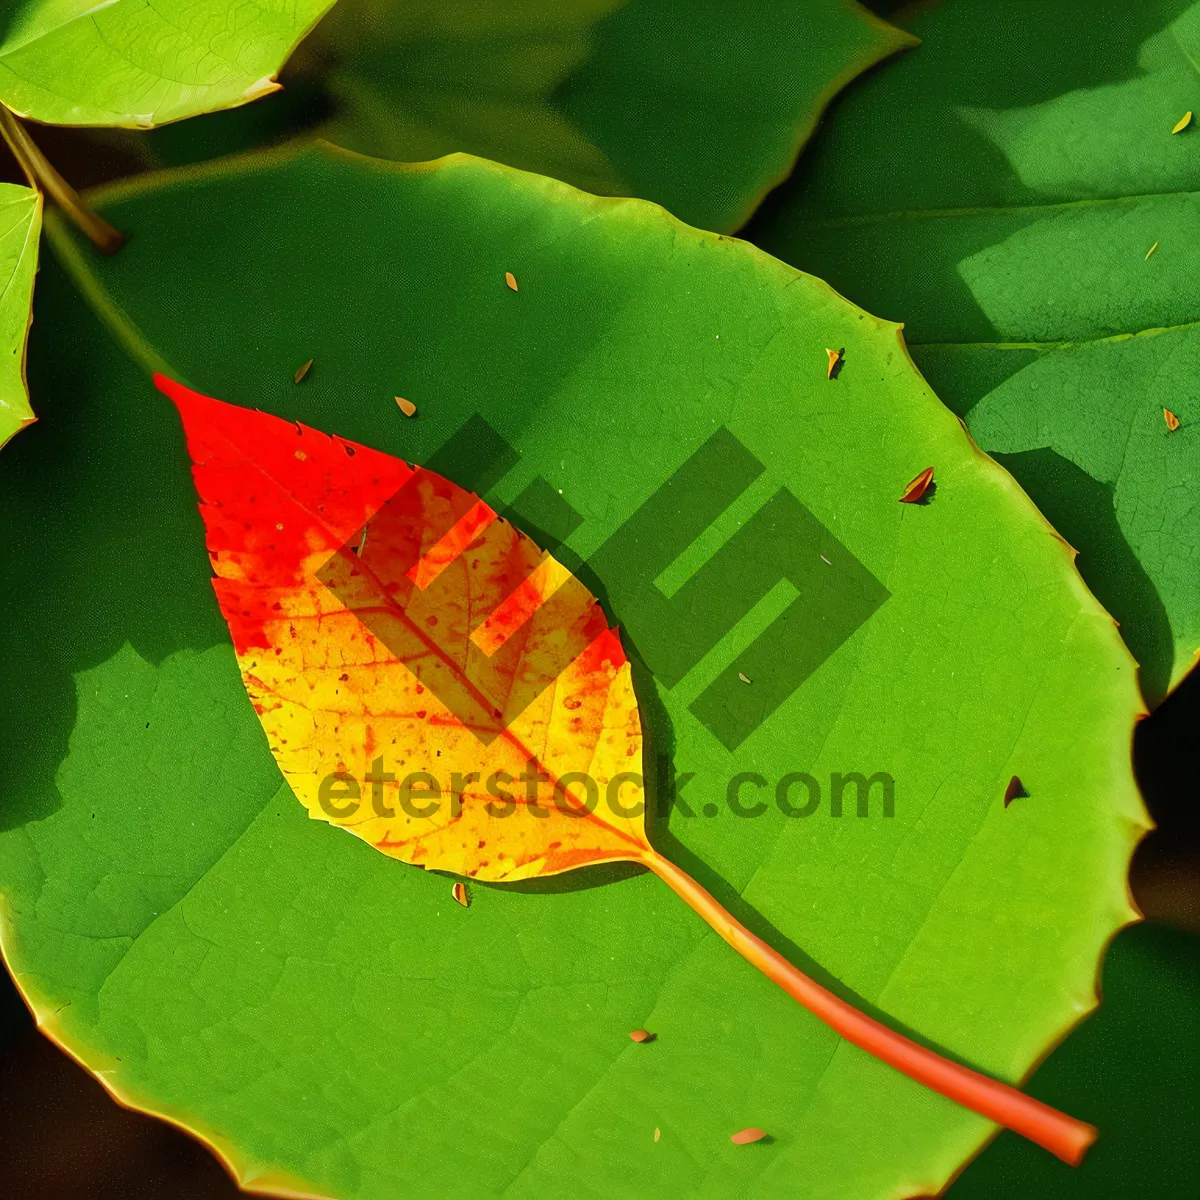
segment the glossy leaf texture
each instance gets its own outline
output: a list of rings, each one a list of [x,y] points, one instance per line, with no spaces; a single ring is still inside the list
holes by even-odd
[[[217,0],[112,0],[98,5],[48,0],[19,0],[9,6],[0,39],[0,101],[17,114],[52,124],[151,127],[206,112],[241,105],[278,89],[275,75],[294,49],[330,6],[333,0],[238,0],[233,4]]]
[[[37,264],[43,201],[34,189],[12,184],[0,184],[0,446],[36,419],[30,406],[25,376],[26,341],[31,317],[30,309]]]
[[[244,684],[286,781],[314,819],[330,821],[398,860],[485,880],[510,882],[640,855],[649,849],[644,830],[641,727],[627,659],[597,602],[564,568],[478,498],[438,474],[274,416],[221,403],[160,377],[159,386],[176,403],[184,420],[223,615],[230,627]],[[606,804],[614,780],[625,794]],[[499,784],[529,778],[514,792]],[[372,788],[369,806],[358,780]]]
[[[704,228],[731,231],[743,224],[768,190],[786,177],[832,95],[860,73],[913,41],[852,0],[766,0],[735,12],[719,0],[700,0],[682,8],[668,0],[447,0],[366,0],[340,6],[319,33],[317,49],[333,63],[328,86],[340,110],[325,132],[333,141],[355,150],[403,161],[426,160],[463,150],[552,176],[601,194],[634,195],[661,203],[681,218]]]
[[[177,414],[150,386],[152,371],[435,471],[477,495],[578,577],[622,631],[642,715],[651,842],[774,947],[846,997],[985,1071],[1018,1082],[1094,1003],[1097,962],[1115,928],[1130,918],[1125,865],[1146,820],[1130,775],[1129,738],[1139,707],[1132,661],[1058,540],[1007,475],[978,451],[911,366],[895,329],[742,242],[689,229],[652,204],[589,197],[558,183],[463,157],[408,169],[319,147],[153,177],[92,198],[131,238],[119,256],[103,261],[53,219],[54,264],[42,282],[30,371],[47,408],[73,412],[18,439],[0,476],[3,551],[18,596],[4,648],[5,826],[0,845],[5,955],[45,1026],[129,1102],[180,1121],[221,1147],[241,1177],[339,1197],[423,1194],[788,1194],[862,1198],[937,1192],[993,1128],[844,1043],[722,943],[655,877],[616,865],[511,885],[472,885],[470,908],[455,904],[447,878],[399,864],[323,821],[310,821],[281,779],[243,687],[218,604]],[[934,464],[937,484],[923,505],[897,503],[907,481]],[[251,208],[258,234],[228,256],[229,222]],[[728,1137],[749,1125],[769,1130],[773,1144],[737,1148]],[[51,321],[80,333],[42,352],[37,330]],[[846,348],[838,379],[828,379],[826,347]],[[36,536],[25,485],[40,480]],[[1029,796],[1004,806],[1015,773]]]
[[[900,18],[924,43],[848,95],[819,137],[810,160],[749,236],[768,250],[821,275],[850,299],[903,324],[915,361],[946,403],[963,416],[980,446],[1003,462],[1079,554],[1079,566],[1090,587],[1117,619],[1141,670],[1142,689],[1152,706],[1188,672],[1200,647],[1199,403],[1193,377],[1200,303],[1196,207],[1200,184],[1200,140],[1194,128],[1171,132],[1193,105],[1200,43],[1200,3],[1162,0],[1136,7],[1076,0],[1038,6],[1015,0],[955,0],[947,4],[906,9]],[[1164,408],[1179,417],[1180,428],[1171,430]]]

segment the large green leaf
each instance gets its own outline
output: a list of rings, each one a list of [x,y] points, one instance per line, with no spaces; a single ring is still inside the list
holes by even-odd
[[[1188,671],[1200,646],[1200,401],[1194,366],[1200,339],[1200,222],[1200,127],[1171,134],[1184,112],[1199,107],[1200,4],[1179,0],[1139,4],[1069,0],[1039,5],[1020,0],[954,0],[942,6],[913,8],[906,22],[925,42],[919,50],[862,84],[828,123],[805,170],[751,236],[764,248],[824,277],[853,301],[904,324],[913,356],[946,403],[963,415],[979,444],[1007,466],[1079,553],[1084,578],[1117,619],[1141,668],[1143,689],[1153,704]],[[1164,420],[1166,407],[1183,423],[1173,434]]]
[[[651,198],[694,225],[719,230],[738,229],[772,186],[784,179],[830,98],[852,78],[912,40],[865,11],[855,0],[764,0],[736,13],[720,0],[696,0],[682,9],[670,0],[363,0],[338,7],[319,38],[333,62],[329,85],[342,110],[327,130],[331,139],[349,148],[399,160],[426,160],[454,151],[467,151],[566,180],[594,192]]]
[[[274,76],[293,50],[334,1],[328,0],[159,0],[154,4],[141,0],[11,0],[5,4],[0,39],[0,102],[21,115],[52,124],[150,127],[201,113],[246,103],[279,88]]]
[[[25,354],[42,216],[41,196],[35,190],[14,184],[0,184],[0,447],[19,430],[35,421],[25,381]]]
[[[910,366],[894,328],[741,242],[688,229],[651,204],[590,198],[561,184],[463,157],[408,169],[319,148],[145,179],[99,196],[102,211],[133,236],[121,255],[102,261],[54,221],[53,245],[116,340],[106,340],[56,267],[41,290],[37,331],[73,329],[30,360],[47,411],[70,410],[19,442],[0,476],[2,547],[10,582],[3,669],[5,803],[0,865],[4,952],[43,1025],[129,1103],[176,1118],[221,1148],[247,1182],[287,1181],[329,1195],[782,1195],[863,1198],[937,1190],[990,1135],[989,1125],[840,1041],[729,949],[653,877],[608,869],[547,884],[476,888],[470,910],[452,903],[448,879],[403,866],[306,814],[281,783],[242,687],[215,599],[177,418],[146,375],[164,368],[231,402],[260,407],[441,468],[483,490],[593,582],[644,663],[635,674],[650,750],[693,778],[651,837],[757,932],[862,1004],[986,1070],[1016,1081],[1093,1005],[1097,959],[1114,929],[1130,917],[1124,870],[1145,819],[1130,775],[1129,740],[1138,705],[1132,661],[1056,538],[1004,471],[980,454]],[[823,795],[816,816],[790,819],[771,800],[753,820],[732,813],[725,788],[734,774],[812,772]],[[799,660],[852,603],[865,569],[889,594],[810,676]],[[868,817],[831,815],[831,772],[892,775],[895,816],[884,816],[877,784]],[[453,449],[476,413],[516,452],[495,471]],[[908,479],[933,462],[939,490],[925,506],[896,502]],[[624,525],[669,477],[682,489],[672,512]],[[659,664],[709,626],[697,663],[681,680]],[[775,1144],[738,1149],[728,1135],[751,1123],[770,1130]],[[827,380],[826,346],[846,347],[841,376]],[[683,618],[663,595],[695,596],[704,593]],[[640,1025],[660,1035],[644,1047],[626,1037]],[[1013,773],[1031,794],[1004,804]],[[415,420],[399,413],[396,393],[418,404]],[[256,236],[230,239],[250,211]]]

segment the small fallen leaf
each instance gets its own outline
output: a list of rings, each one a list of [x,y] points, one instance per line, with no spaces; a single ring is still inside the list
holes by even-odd
[[[397,404],[405,416],[411,417],[415,415],[417,410],[415,404],[408,400],[397,396],[395,399]]]
[[[656,1126],[654,1134],[654,1141],[657,1142],[660,1140],[661,1130]]]
[[[739,671],[738,675],[739,679],[744,683],[749,684],[752,682],[746,675]]]
[[[1014,775],[1010,780],[1006,788],[1004,796],[1004,804],[1006,809],[1014,799],[1027,797],[1028,793],[1018,776]]]
[[[1147,260],[1154,254],[1160,244],[1157,240],[1151,247],[1146,254],[1145,259]]]
[[[753,1143],[759,1141],[767,1136],[765,1131],[756,1127],[749,1127],[736,1133],[731,1136],[731,1142],[737,1145],[743,1145]]]
[[[515,277],[511,271],[505,273],[505,281],[507,285],[512,291],[517,292],[518,290],[518,285]]]
[[[465,883],[458,881],[453,884],[452,893],[453,897],[456,902],[464,907],[469,907],[470,901],[469,895]]]
[[[655,1040],[656,1035],[640,1028],[631,1032],[629,1036],[632,1040],[638,1043],[643,1043]]]
[[[1190,109],[1182,116],[1172,129],[1172,134],[1178,134],[1188,127],[1191,122],[1193,114]]]
[[[826,352],[828,357],[827,374],[827,378],[833,380],[837,378],[842,362],[842,357],[844,353],[844,349],[835,350],[826,348]]]
[[[294,383],[299,384],[305,377],[311,368],[314,360],[310,358],[295,371],[294,376]]]
[[[920,501],[925,495],[933,479],[934,471],[933,466],[924,470],[907,485],[904,492],[900,498],[901,503],[915,503]]]
[[[1163,411],[1165,421],[1169,431],[1173,432],[1179,428],[1180,422],[1178,418],[1171,410],[1164,408]]]

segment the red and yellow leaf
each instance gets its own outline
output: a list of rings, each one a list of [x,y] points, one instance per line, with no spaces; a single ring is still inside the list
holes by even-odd
[[[396,859],[484,880],[514,881],[616,859],[639,858],[648,849],[642,812],[641,729],[626,656],[596,601],[568,572],[484,503],[449,481],[387,455],[266,414],[222,403],[160,378],[183,416],[221,609],[229,625],[242,677],[281,770],[311,817],[340,826]]]

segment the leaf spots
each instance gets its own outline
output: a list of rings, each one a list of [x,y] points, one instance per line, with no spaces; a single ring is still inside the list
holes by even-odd
[[[924,499],[932,484],[934,473],[934,467],[927,468],[909,482],[900,498],[900,502],[911,504],[919,503]]]
[[[1029,793],[1018,776],[1015,775],[1011,777],[1004,794],[1004,805],[1006,809],[1011,804],[1013,800],[1028,797]]]
[[[736,1145],[742,1145],[751,1144],[762,1140],[768,1136],[764,1130],[756,1127],[748,1127],[730,1136],[730,1141]]]

